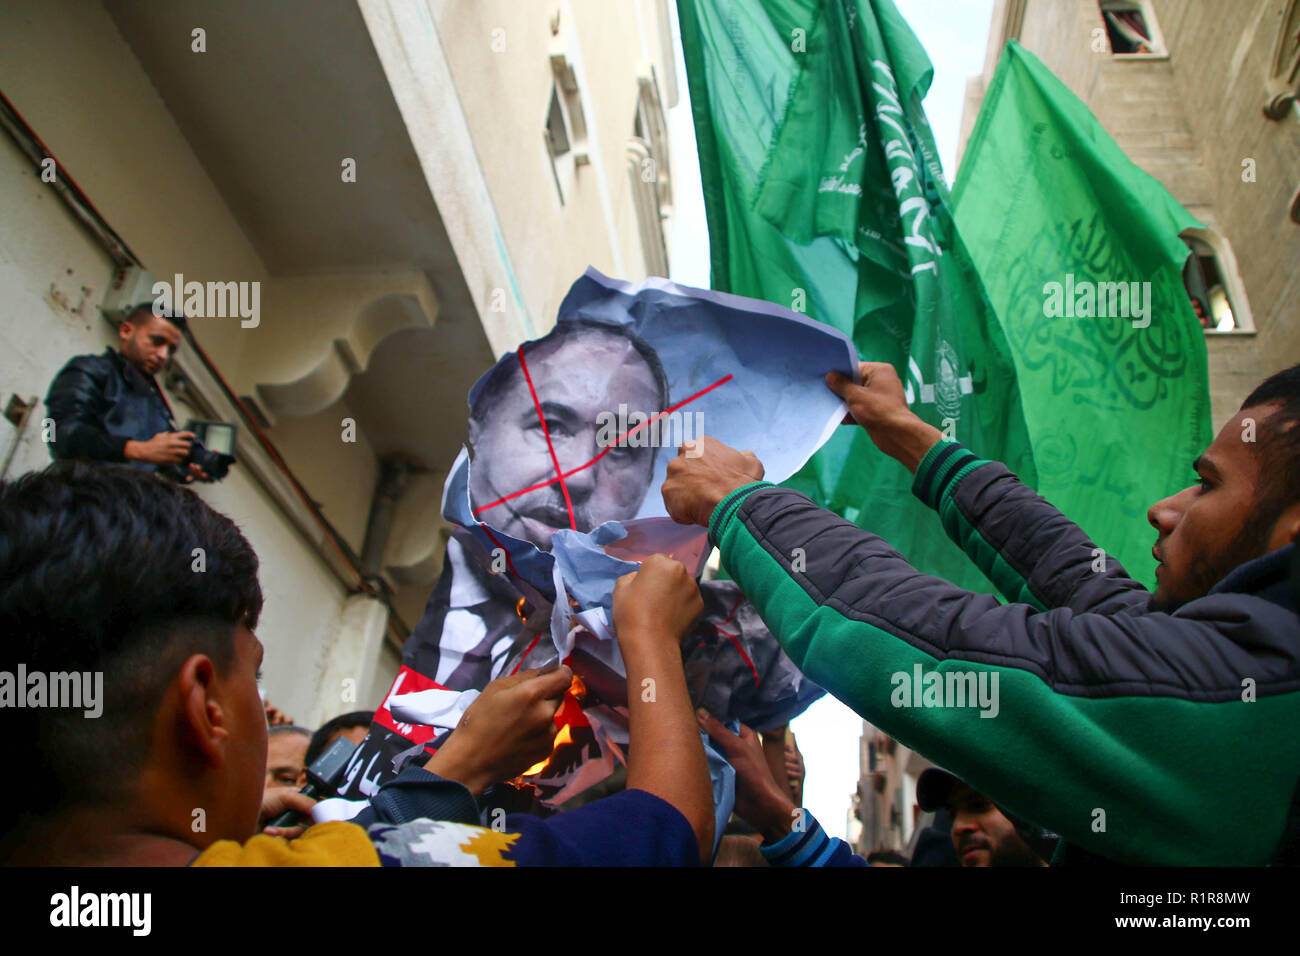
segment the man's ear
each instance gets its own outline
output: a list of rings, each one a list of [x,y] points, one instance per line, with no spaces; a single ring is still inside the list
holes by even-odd
[[[1275,524],[1269,537],[1268,547],[1269,553],[1300,540],[1300,502],[1296,502],[1284,510]]]
[[[123,343],[129,339],[134,334],[135,328],[134,324],[129,320],[125,320],[118,325],[119,341]]]
[[[216,668],[211,659],[204,654],[194,654],[185,660],[177,677],[180,695],[180,713],[178,717],[183,735],[201,759],[210,764],[218,764],[223,760],[229,737],[226,714],[216,695]]]

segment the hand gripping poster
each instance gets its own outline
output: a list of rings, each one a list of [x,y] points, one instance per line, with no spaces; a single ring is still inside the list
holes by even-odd
[[[441,510],[456,529],[447,545],[440,579],[405,647],[401,669],[349,766],[341,797],[317,816],[345,817],[413,760],[422,763],[454,727],[467,706],[490,681],[525,669],[567,663],[576,676],[556,717],[556,744],[549,759],[483,795],[480,806],[545,814],[620,787],[626,760],[628,687],[611,620],[613,583],[651,552],[670,554],[699,576],[710,550],[706,529],[677,525],[666,514],[659,488],[680,446],[706,435],[758,455],[771,482],[796,473],[843,419],[845,406],[823,383],[827,370],[857,376],[857,355],[844,334],[771,303],[651,279],[634,285],[588,269],[567,294],[552,332],[504,356],[478,380],[468,396],[468,440],[446,480]],[[683,659],[693,703],[726,721],[745,723],[760,731],[780,728],[824,693],[794,667],[733,582],[701,581],[705,612],[683,642]],[[709,755],[721,823],[731,811],[731,769],[712,751]]]

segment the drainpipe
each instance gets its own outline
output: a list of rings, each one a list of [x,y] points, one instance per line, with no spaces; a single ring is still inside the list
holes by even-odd
[[[381,471],[371,503],[360,563],[360,570],[367,584],[377,593],[383,593],[386,587],[382,579],[382,561],[391,530],[392,521],[397,502],[407,485],[413,470],[411,461],[403,455],[388,455],[380,459]]]

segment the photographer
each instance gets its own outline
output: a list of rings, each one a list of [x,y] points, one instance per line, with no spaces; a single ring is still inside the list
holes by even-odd
[[[78,356],[70,360],[55,377],[45,401],[55,427],[48,446],[54,460],[79,458],[107,462],[124,462],[144,470],[155,471],[177,481],[215,481],[224,478],[234,458],[204,448],[192,432],[177,430],[170,407],[154,377],[167,366],[181,344],[184,317],[155,315],[149,302],[136,307],[118,327],[120,352],[108,347],[103,355]]]

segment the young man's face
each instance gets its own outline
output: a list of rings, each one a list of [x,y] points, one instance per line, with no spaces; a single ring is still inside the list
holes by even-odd
[[[1269,405],[1242,410],[1227,423],[1209,447],[1193,465],[1201,481],[1151,506],[1147,518],[1159,533],[1152,552],[1159,563],[1156,569],[1157,586],[1152,605],[1168,612],[1201,597],[1237,566],[1285,545],[1287,541],[1275,539],[1278,523],[1259,513],[1258,486],[1261,471],[1256,444],[1243,439],[1251,433],[1244,419],[1253,419],[1256,433],[1278,406]]]
[[[601,412],[617,413],[620,403],[633,412],[654,415],[661,411],[658,384],[645,359],[627,339],[614,334],[594,331],[568,339],[557,347],[538,346],[524,354],[560,470],[566,474],[595,459],[604,449],[597,444]],[[472,505],[477,509],[521,490],[556,478],[556,468],[525,376],[515,373],[498,395],[484,397],[487,407],[480,420],[470,419],[470,441],[474,452],[470,488]],[[654,447],[612,447],[594,464],[565,477],[576,530],[586,532],[608,520],[623,520],[635,516],[648,489],[654,462]],[[556,481],[477,513],[478,519],[506,533],[549,550],[554,530],[572,527],[561,484]]]
[[[169,321],[147,312],[140,312],[118,326],[121,353],[138,371],[150,376],[155,375],[163,369],[175,354],[181,342],[181,330]]]
[[[1013,825],[987,797],[960,783],[954,783],[949,798],[949,806],[953,814],[952,839],[960,864],[965,867],[1015,866],[1042,865],[1041,861],[1017,834]]]
[[[263,647],[255,635],[241,624],[237,629],[235,658],[229,674],[222,676],[223,704],[227,714],[229,734],[227,780],[235,816],[235,832],[224,837],[242,840],[256,832],[265,782],[268,731],[265,710],[258,687],[258,673],[263,659]]]

